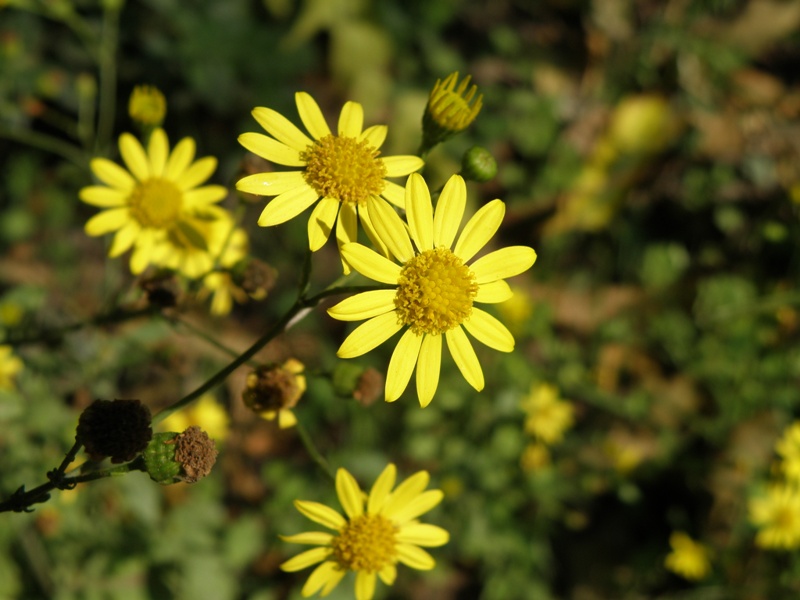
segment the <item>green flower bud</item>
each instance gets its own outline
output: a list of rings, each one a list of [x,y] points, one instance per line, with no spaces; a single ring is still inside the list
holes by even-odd
[[[497,165],[496,161],[490,152],[485,148],[478,146],[474,146],[467,151],[463,156],[462,161],[461,175],[466,179],[482,183],[492,180],[497,174]]]
[[[482,95],[478,95],[476,99],[477,85],[472,85],[467,92],[471,77],[466,76],[456,88],[459,72],[454,72],[443,80],[438,80],[430,94],[423,118],[423,147],[429,149],[442,142],[468,127],[474,121],[482,106]]]

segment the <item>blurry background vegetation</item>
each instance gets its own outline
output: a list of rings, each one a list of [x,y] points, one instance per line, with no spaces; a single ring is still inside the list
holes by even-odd
[[[297,123],[294,91],[310,91],[332,121],[347,98],[364,103],[367,124],[390,124],[385,154],[415,153],[428,89],[454,69],[473,76],[484,96],[484,109],[470,130],[430,154],[425,174],[434,189],[459,168],[461,153],[475,143],[490,148],[500,164],[496,180],[469,188],[473,208],[499,196],[510,206],[498,243],[532,244],[540,256],[535,268],[515,281],[520,298],[500,308],[518,339],[514,354],[482,353],[487,389],[475,394],[447,361],[439,394],[423,411],[411,393],[395,404],[362,405],[335,395],[328,377],[346,328],[317,311],[261,353],[262,361],[296,356],[316,373],[296,412],[333,465],[345,466],[366,485],[392,460],[404,475],[426,467],[447,498],[429,519],[452,532],[431,574],[402,569],[395,587],[378,589],[379,598],[486,599],[778,599],[800,597],[798,555],[757,549],[746,509],[748,496],[769,480],[775,440],[800,411],[800,324],[797,311],[800,250],[800,3],[788,0],[461,0],[385,2],[374,0],[142,0],[122,7],[115,67],[99,60],[91,45],[112,22],[114,0],[6,0],[0,6],[0,329],[74,323],[141,296],[124,260],[107,261],[102,241],[86,237],[81,227],[94,210],[77,200],[77,190],[91,181],[86,160],[99,153],[116,159],[115,138],[131,127],[124,108],[134,84],[155,84],[167,97],[170,141],[193,135],[202,154],[221,159],[214,181],[231,187],[244,168],[237,134],[259,129],[248,113],[255,106],[272,106]],[[33,513],[0,516],[0,599],[297,599],[304,574],[283,574],[278,564],[297,550],[276,538],[308,527],[290,503],[296,498],[331,502],[335,493],[295,437],[247,413],[239,400],[246,368],[219,389],[213,405],[225,407],[231,424],[216,435],[222,456],[212,477],[192,487],[161,488],[139,473],[58,493]],[[0,493],[38,484],[71,444],[79,411],[95,398],[140,398],[155,410],[191,390],[228,360],[226,356],[163,317],[116,326],[82,329],[53,342],[17,348],[25,364],[14,391],[0,391]],[[279,269],[278,286],[265,301],[237,308],[229,319],[210,319],[204,306],[186,307],[183,317],[241,350],[293,301],[296,270],[306,242],[304,219],[264,231],[255,226],[260,201],[245,218],[255,254]],[[553,448],[533,452],[519,401],[541,382],[554,385],[573,404],[575,424]],[[690,583],[664,569],[670,531],[683,530],[713,548],[713,572],[701,583]],[[93,95],[100,69],[116,68],[116,110],[92,146]],[[331,244],[315,258],[314,284],[326,286],[339,261]],[[359,361],[384,372],[390,344]],[[342,584],[331,598],[350,598],[353,587]]]

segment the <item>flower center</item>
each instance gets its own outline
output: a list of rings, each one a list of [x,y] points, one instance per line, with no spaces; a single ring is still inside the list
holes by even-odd
[[[446,332],[465,321],[471,315],[473,300],[478,290],[474,273],[447,247],[424,251],[407,262],[401,272],[394,301],[400,323],[409,325],[416,334],[426,333],[436,335]]]
[[[797,518],[791,508],[786,506],[783,506],[776,509],[774,516],[774,521],[775,527],[785,530],[790,530],[797,527]]]
[[[376,158],[380,152],[365,140],[360,142],[350,137],[327,135],[308,147],[300,156],[307,163],[304,175],[307,182],[320,196],[337,199],[341,202],[363,205],[370,196],[380,195],[384,188],[384,178],[388,172],[382,161]]]
[[[342,568],[354,571],[376,572],[396,561],[396,552],[395,527],[390,521],[381,515],[364,514],[350,520],[332,541],[333,555]]]
[[[176,223],[180,215],[182,206],[182,193],[172,182],[159,178],[151,178],[137,184],[129,198],[130,213],[142,226],[160,229],[165,229]]]

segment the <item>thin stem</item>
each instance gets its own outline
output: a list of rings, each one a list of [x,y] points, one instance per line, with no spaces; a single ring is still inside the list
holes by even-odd
[[[335,476],[330,465],[316,447],[304,425],[299,420],[295,425],[296,430],[303,444],[311,457],[328,477],[333,481],[335,481]]]
[[[113,129],[116,98],[116,54],[117,50],[119,17],[120,11],[118,7],[109,7],[104,10],[100,45],[98,51],[99,77],[99,103],[97,135],[95,142],[95,153],[100,153],[108,146]]]
[[[58,155],[82,169],[88,169],[88,161],[81,150],[72,144],[46,134],[29,130],[21,131],[17,131],[4,127],[0,127],[0,137],[24,144],[44,151]]]
[[[164,315],[165,320],[172,326],[177,328],[180,327],[184,328],[197,337],[205,341],[216,348],[232,357],[238,357],[240,353],[237,351],[220,342],[210,334],[195,325],[187,320],[178,316],[174,316],[168,317]],[[255,366],[254,361],[248,361],[251,366]]]

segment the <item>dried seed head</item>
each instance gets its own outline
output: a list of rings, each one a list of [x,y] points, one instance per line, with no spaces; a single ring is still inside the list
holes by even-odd
[[[115,400],[111,401],[97,400],[85,409],[80,417],[76,433],[76,437],[93,460],[99,460],[109,456],[113,463],[128,462],[145,449],[152,438],[151,417],[150,410],[138,400]]]

